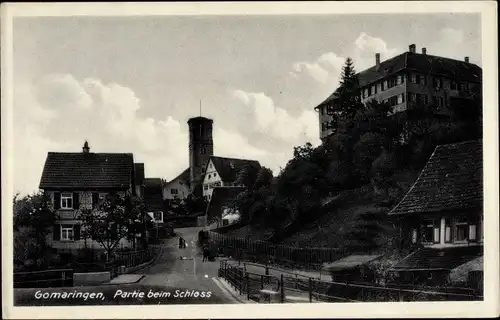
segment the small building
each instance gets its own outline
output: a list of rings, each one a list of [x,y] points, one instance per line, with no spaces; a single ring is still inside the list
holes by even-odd
[[[191,194],[190,183],[190,169],[188,168],[183,171],[183,172],[173,179],[167,182],[163,183],[162,190],[163,195],[163,199],[168,200],[172,200],[176,199],[180,200],[184,200]]]
[[[238,220],[239,215],[240,214],[231,209],[231,204],[235,197],[246,189],[243,187],[235,186],[233,187],[217,187],[213,189],[212,194],[210,201],[207,206],[206,213],[206,222],[209,224],[215,223],[219,226],[222,226],[224,224],[223,220],[226,216],[231,215],[231,216],[226,218],[226,224],[229,224],[229,217],[232,223]]]
[[[205,174],[203,181],[203,196],[210,202],[214,188],[219,187],[235,187],[239,173],[243,170],[251,170],[253,174],[257,174],[261,167],[260,163],[255,160],[240,159],[211,156],[207,164],[206,170],[204,170]]]
[[[427,283],[435,285],[450,283],[450,273],[455,269],[466,263],[483,255],[483,181],[482,140],[437,146],[415,183],[397,206],[388,214],[395,219],[400,227],[403,248],[414,249],[411,254],[389,269],[396,275],[400,282]]]
[[[101,248],[100,244],[90,239],[82,239],[81,234],[81,221],[78,216],[82,209],[94,209],[105,198],[108,193],[113,192],[121,196],[129,194],[136,195],[136,175],[133,154],[129,153],[91,153],[87,142],[85,142],[82,152],[77,153],[61,152],[49,152],[47,156],[43,170],[39,187],[51,199],[53,208],[57,217],[52,231],[47,240],[50,245],[59,251],[72,251],[83,248]],[[131,247],[132,243],[123,238],[117,247]]]

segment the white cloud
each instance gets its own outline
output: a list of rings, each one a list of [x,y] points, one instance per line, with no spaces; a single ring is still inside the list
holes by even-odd
[[[266,135],[279,140],[291,146],[304,143],[308,141],[312,141],[317,142],[318,138],[317,128],[318,124],[317,116],[314,111],[308,110],[304,110],[299,117],[293,117],[284,109],[275,106],[274,101],[263,93],[255,93],[238,90],[235,93],[235,97],[248,108],[252,109],[256,127]]]
[[[388,58],[400,53],[396,48],[389,49],[386,42],[382,38],[373,37],[363,32],[359,36],[355,41],[356,46],[359,51],[363,52],[367,52],[371,54],[374,53],[379,53],[383,56]]]
[[[89,79],[79,80],[70,75],[49,75],[32,84],[26,84],[16,87],[14,99],[14,140],[15,150],[14,187],[16,191],[29,192],[37,189],[47,152],[53,151],[66,152],[80,152],[84,141],[88,139],[92,152],[134,152],[135,162],[144,162],[147,176],[173,178],[188,166],[188,127],[171,117],[161,120],[140,117],[137,111],[141,109],[140,101],[131,89],[117,84],[105,84],[97,79]],[[237,134],[216,129],[214,141],[224,153],[230,154],[232,150],[253,157],[264,156],[265,152],[249,145],[245,138]]]

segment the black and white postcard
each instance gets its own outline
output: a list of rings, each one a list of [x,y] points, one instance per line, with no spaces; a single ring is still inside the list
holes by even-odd
[[[2,253],[3,316],[7,318],[126,318],[441,317],[495,316],[499,313],[497,15],[494,1],[303,2],[125,3],[31,3],[2,5]]]

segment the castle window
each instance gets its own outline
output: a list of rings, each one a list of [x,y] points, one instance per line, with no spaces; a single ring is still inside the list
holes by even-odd
[[[397,78],[397,85],[401,85],[403,82],[403,77],[402,75],[398,75]]]
[[[417,80],[417,75],[415,74],[411,74],[411,78],[410,79],[411,83],[416,83],[414,84],[418,83]]]

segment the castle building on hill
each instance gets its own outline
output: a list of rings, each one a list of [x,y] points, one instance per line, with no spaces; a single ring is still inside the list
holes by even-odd
[[[476,93],[481,91],[482,79],[482,68],[469,61],[469,56],[462,61],[428,54],[427,49],[423,47],[421,53],[417,53],[415,44],[411,44],[408,51],[387,60],[381,62],[380,53],[375,53],[374,66],[362,71],[357,74],[361,95],[361,102],[366,103],[374,99],[389,104],[392,108],[391,115],[404,115],[407,110],[418,106],[431,104],[440,111],[444,112],[449,106],[460,105],[469,106],[471,99]],[[337,126],[335,119],[342,113],[337,109],[339,96],[338,90],[314,108],[318,113],[320,129],[320,137],[323,141],[329,136],[336,133]]]

